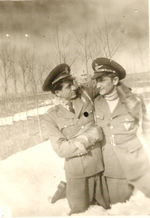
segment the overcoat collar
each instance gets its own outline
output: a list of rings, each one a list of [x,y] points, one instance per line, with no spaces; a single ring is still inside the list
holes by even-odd
[[[126,113],[127,110],[125,106],[121,103],[120,98],[118,102],[118,103],[115,108],[112,114],[112,117],[115,117],[119,115],[120,114]]]
[[[96,105],[97,109],[105,113],[106,114],[111,114],[107,101],[101,96],[99,96],[97,100],[97,104]]]
[[[83,104],[84,104],[81,98],[76,98],[78,99],[73,100],[73,106],[75,110],[75,114],[65,108],[63,105],[59,104],[57,106],[57,115],[65,118],[78,118],[80,114],[81,110],[82,112]]]
[[[109,110],[109,106],[106,100],[105,100],[101,95],[98,99],[96,107],[99,108],[97,109],[101,111],[105,114],[108,114],[109,116],[111,115],[111,117],[115,117],[119,115],[120,114],[122,114],[126,112],[126,107],[121,103],[120,98],[113,112],[111,113],[110,108]]]
[[[76,98],[78,99],[73,100],[73,103],[75,111],[76,118],[78,118],[80,114],[80,113],[82,110],[84,104],[81,98]]]

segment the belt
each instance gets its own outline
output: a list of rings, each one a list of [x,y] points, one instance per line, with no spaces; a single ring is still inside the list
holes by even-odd
[[[136,134],[133,134],[129,135],[121,135],[123,136],[119,135],[120,136],[116,135],[112,135],[111,137],[106,137],[106,143],[109,143],[113,145],[114,146],[116,146],[118,144],[119,145],[120,144],[124,144],[136,137]]]
[[[79,153],[78,155],[68,158],[66,158],[66,160],[69,159],[80,157],[88,155],[90,151],[95,149],[95,146],[91,146],[87,149],[87,153]]]

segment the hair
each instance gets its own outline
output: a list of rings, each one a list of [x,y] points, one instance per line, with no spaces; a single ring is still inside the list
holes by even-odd
[[[101,77],[101,78],[106,77],[108,77],[112,80],[116,77],[120,78],[119,77],[119,75],[116,71],[115,73],[105,72]],[[120,83],[120,81],[119,81],[117,85],[121,84]]]
[[[109,78],[111,78],[112,81],[115,77],[118,77],[119,79],[119,75],[116,71],[116,73],[112,73],[114,74],[110,73],[107,75]],[[120,82],[120,78],[117,85],[117,86],[121,84]]]
[[[54,95],[55,93],[55,91],[60,90],[62,90],[63,84],[62,86],[63,82],[71,82],[74,80],[72,78],[68,79],[69,78],[65,79],[65,78],[57,82],[53,85],[51,87],[51,91]]]
[[[103,75],[106,76],[112,79],[112,80],[116,77],[120,78],[119,77],[119,74],[117,72],[113,73],[107,72]]]

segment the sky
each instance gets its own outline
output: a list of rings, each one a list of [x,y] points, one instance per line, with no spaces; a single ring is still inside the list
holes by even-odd
[[[50,39],[51,36],[55,37],[55,33],[56,27],[62,27],[66,35],[71,38],[74,34],[80,38],[81,29],[86,29],[86,31],[92,32],[94,28],[98,26],[102,29],[106,22],[111,25],[111,28],[117,28],[116,32],[125,38],[122,52],[113,57],[129,71],[140,72],[149,70],[149,13],[148,0],[95,0],[46,0],[42,1],[0,1],[0,33],[2,41],[13,39],[17,45],[21,40],[21,44],[25,41],[35,42],[37,52],[43,55],[50,51],[52,46]]]

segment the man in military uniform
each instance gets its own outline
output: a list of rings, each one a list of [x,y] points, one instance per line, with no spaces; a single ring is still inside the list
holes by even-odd
[[[102,206],[106,209],[109,208],[109,200],[106,183],[103,174],[103,166],[101,148],[102,133],[101,128],[95,126],[93,111],[93,104],[87,92],[75,87],[73,78],[70,73],[70,67],[66,64],[60,64],[52,70],[46,79],[43,85],[43,91],[51,91],[55,96],[57,100],[57,105],[47,111],[45,118],[47,133],[51,143],[52,147],[59,157],[65,158],[64,166],[67,184],[66,191],[68,202],[71,210],[69,214],[84,212],[93,201]]]
[[[143,192],[146,196],[150,197],[150,187],[149,183],[150,179],[150,171],[149,158],[138,137],[137,136],[137,132],[139,125],[143,128],[143,131],[149,142],[150,132],[150,123],[141,97],[134,94],[127,88],[122,88],[122,83],[119,81],[126,77],[126,73],[123,67],[114,61],[106,58],[98,58],[93,61],[92,65],[94,72],[94,76],[91,78],[96,80],[97,86],[100,95],[94,101],[97,125],[101,127],[104,133],[103,145],[102,152],[103,150],[104,166],[105,169],[104,174],[107,180],[108,187],[111,204],[114,204],[118,202],[124,202],[129,199],[132,194],[133,187],[135,187]]]

